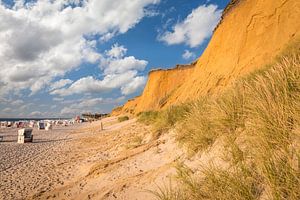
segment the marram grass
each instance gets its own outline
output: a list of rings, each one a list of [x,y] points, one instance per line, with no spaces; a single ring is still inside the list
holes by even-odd
[[[162,188],[155,193],[158,199],[225,199],[270,199],[279,200],[283,199],[294,200],[300,200],[300,68],[300,56],[298,47],[295,52],[286,54],[271,66],[238,81],[219,97],[206,97],[186,106],[183,113],[171,110],[155,114],[160,117],[154,118],[154,123],[161,130],[168,130],[176,124],[177,141],[193,154],[208,149],[221,135],[227,142],[227,154],[231,157],[230,168],[226,170],[215,167],[204,169],[202,175],[195,176],[185,166],[178,167],[178,183],[175,189],[170,188],[166,191]],[[242,138],[245,141],[242,148],[237,140]]]

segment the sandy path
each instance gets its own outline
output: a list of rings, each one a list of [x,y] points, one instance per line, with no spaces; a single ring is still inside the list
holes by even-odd
[[[40,153],[36,153],[33,159],[28,159],[1,172],[0,194],[3,199],[115,199],[154,199],[153,195],[145,191],[149,189],[155,189],[157,184],[167,180],[169,175],[174,172],[174,161],[183,153],[179,151],[170,136],[164,136],[156,140],[151,139],[151,133],[150,128],[142,125],[133,120],[129,120],[118,124],[116,118],[108,118],[103,120],[105,131],[99,131],[100,123],[95,122],[82,127],[76,131],[72,130],[58,134],[60,138],[53,139],[53,142],[45,142],[43,147],[34,147],[40,149]],[[6,161],[15,156],[13,155],[0,156]],[[4,164],[0,169],[4,169],[9,164]],[[0,152],[3,153],[2,146],[0,146]],[[28,148],[26,143],[23,148]]]

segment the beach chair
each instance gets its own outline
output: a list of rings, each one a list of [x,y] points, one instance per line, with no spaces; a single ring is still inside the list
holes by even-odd
[[[52,130],[52,124],[51,123],[47,123],[45,127],[45,129],[46,131],[51,130]]]
[[[6,128],[8,123],[5,121],[3,122],[1,122],[1,126],[2,128]]]
[[[38,130],[40,130],[45,129],[45,123],[41,122],[38,122],[37,124]]]
[[[12,122],[8,122],[7,125],[7,127],[12,127]]]
[[[29,122],[29,127],[32,128],[34,128],[34,124],[36,124],[32,121]]]
[[[18,130],[18,143],[23,143],[32,142],[33,140],[32,129],[27,128],[23,128],[23,129]]]
[[[0,142],[4,141],[4,136],[0,136]]]

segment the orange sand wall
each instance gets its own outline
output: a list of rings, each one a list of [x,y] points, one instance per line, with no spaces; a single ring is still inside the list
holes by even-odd
[[[148,81],[141,96],[129,102],[122,107],[122,112],[128,112],[124,109],[130,110],[135,113],[143,111],[160,109],[169,106],[196,99],[200,96],[210,93],[216,93],[221,91],[239,77],[260,68],[269,63],[290,43],[300,38],[300,1],[296,0],[242,0],[234,1],[230,6],[230,10],[223,15],[223,19],[216,30],[207,48],[194,67],[182,67],[169,70],[158,70],[149,73]]]

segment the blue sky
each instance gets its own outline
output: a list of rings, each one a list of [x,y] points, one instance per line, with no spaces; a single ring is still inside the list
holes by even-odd
[[[26,2],[22,1],[2,1],[0,3],[0,39],[3,43],[0,48],[0,63],[2,67],[0,73],[0,117],[45,117],[72,116],[85,112],[110,112],[112,108],[125,102],[129,99],[140,94],[146,82],[148,73],[151,69],[160,68],[169,68],[179,64],[190,63],[202,54],[209,41],[212,31],[220,19],[221,13],[229,0],[139,0],[135,1],[129,0],[96,0],[83,1],[67,0],[46,1],[42,0]]]

